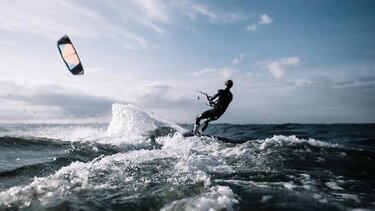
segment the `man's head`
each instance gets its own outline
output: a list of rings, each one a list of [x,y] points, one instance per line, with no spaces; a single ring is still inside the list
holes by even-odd
[[[233,85],[233,81],[231,80],[227,80],[225,83],[226,86],[229,90]]]

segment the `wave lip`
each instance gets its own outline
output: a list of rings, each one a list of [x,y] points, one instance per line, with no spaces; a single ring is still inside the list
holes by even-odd
[[[141,141],[147,140],[152,132],[165,127],[172,129],[174,131],[184,132],[186,130],[176,124],[160,118],[151,115],[137,107],[133,105],[128,104],[126,105],[118,103],[112,104],[112,119],[110,123],[106,132],[108,137],[110,137],[112,140],[111,144],[120,144],[123,142],[132,142]]]

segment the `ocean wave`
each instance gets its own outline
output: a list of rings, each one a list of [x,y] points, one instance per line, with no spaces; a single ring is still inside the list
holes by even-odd
[[[214,186],[209,189],[209,192],[204,193],[198,196],[183,199],[175,201],[168,205],[162,208],[161,211],[184,210],[195,210],[199,211],[214,210],[225,210],[232,211],[238,209],[238,203],[237,197],[229,187],[223,186]]]
[[[156,185],[163,186],[165,183],[176,186],[190,184],[190,183],[203,185],[203,193],[211,188],[210,177],[208,173],[207,165],[214,167],[218,165],[218,161],[214,158],[207,158],[202,154],[215,149],[208,143],[202,145],[200,140],[190,140],[184,139],[182,135],[175,135],[172,137],[159,137],[168,143],[160,149],[148,150],[142,149],[101,157],[87,163],[79,162],[75,162],[65,167],[63,167],[55,173],[47,177],[37,178],[29,185],[13,187],[0,193],[0,207],[26,207],[33,203],[47,204],[57,198],[97,190],[125,189],[128,192],[140,192],[147,189],[148,185]],[[206,147],[205,151],[200,147]],[[160,164],[166,162],[166,166]],[[202,155],[197,155],[198,151]]]
[[[302,205],[308,209],[340,209],[372,207],[370,201],[375,197],[368,187],[374,187],[372,177],[375,172],[372,167],[375,156],[371,149],[358,149],[342,144],[332,143],[322,139],[296,135],[295,125],[272,126],[280,130],[293,128],[292,132],[268,136],[264,138],[249,138],[253,133],[243,135],[239,143],[235,139],[210,136],[200,136],[184,137],[185,129],[175,124],[154,116],[132,105],[114,104],[112,109],[113,115],[109,125],[60,126],[62,125],[33,127],[35,139],[22,139],[10,137],[1,147],[31,147],[35,144],[37,150],[46,145],[47,151],[62,147],[62,153],[53,161],[44,163],[55,167],[46,174],[38,174],[29,182],[23,182],[5,189],[0,194],[0,209],[13,209],[26,208],[41,210],[50,208],[61,209],[68,207],[72,209],[90,209],[92,204],[97,209],[121,209],[125,207],[130,209],[195,210],[245,210],[249,207],[261,209],[287,209]],[[33,164],[14,170],[5,172],[3,176],[17,179],[30,168],[45,168],[44,164]],[[236,129],[236,125],[217,126],[232,131],[222,135],[233,134]],[[247,126],[240,126],[240,132],[244,134]]]
[[[172,132],[178,131],[182,133],[186,131],[186,130],[176,124],[163,119],[159,117],[152,116],[152,115],[132,105],[126,105],[115,103],[112,107],[112,119],[107,129],[106,133],[110,141],[107,143],[118,145],[125,143],[138,142],[142,140],[147,140],[150,136],[154,135],[158,135],[158,131],[162,128],[168,129]]]
[[[307,139],[300,139],[295,136],[296,135],[287,136],[279,135],[275,135],[271,138],[268,138],[264,140],[260,140],[261,144],[259,147],[259,149],[263,150],[271,146],[276,147],[281,147],[294,146],[304,144],[308,144],[312,146],[323,147],[333,147],[337,148],[340,147],[344,147],[338,144],[333,144],[324,142],[310,138],[306,140]]]

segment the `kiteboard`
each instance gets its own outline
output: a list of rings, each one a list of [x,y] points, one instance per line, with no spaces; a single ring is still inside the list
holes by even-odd
[[[182,134],[184,137],[190,137],[195,136],[192,131],[189,131]]]
[[[192,131],[187,131],[189,132],[186,132],[182,134],[184,138],[191,137],[198,137],[209,138],[213,138],[223,142],[229,142],[234,143],[237,141],[227,138],[218,136],[206,135],[202,134],[198,135],[194,135]]]

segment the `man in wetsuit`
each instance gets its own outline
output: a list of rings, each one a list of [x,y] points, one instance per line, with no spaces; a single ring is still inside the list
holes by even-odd
[[[193,133],[194,135],[198,135],[204,132],[204,131],[207,127],[209,123],[210,122],[216,120],[224,113],[231,102],[233,98],[233,96],[231,92],[230,93],[230,89],[233,85],[233,80],[229,80],[225,82],[226,87],[223,91],[223,89],[218,90],[218,92],[215,96],[211,97],[207,96],[208,101],[209,99],[210,105],[214,107],[213,108],[204,112],[198,116],[197,116],[193,129]],[[201,129],[201,131],[199,131],[200,122],[203,118],[204,120],[204,124]],[[219,98],[215,101],[213,101],[217,98]]]

